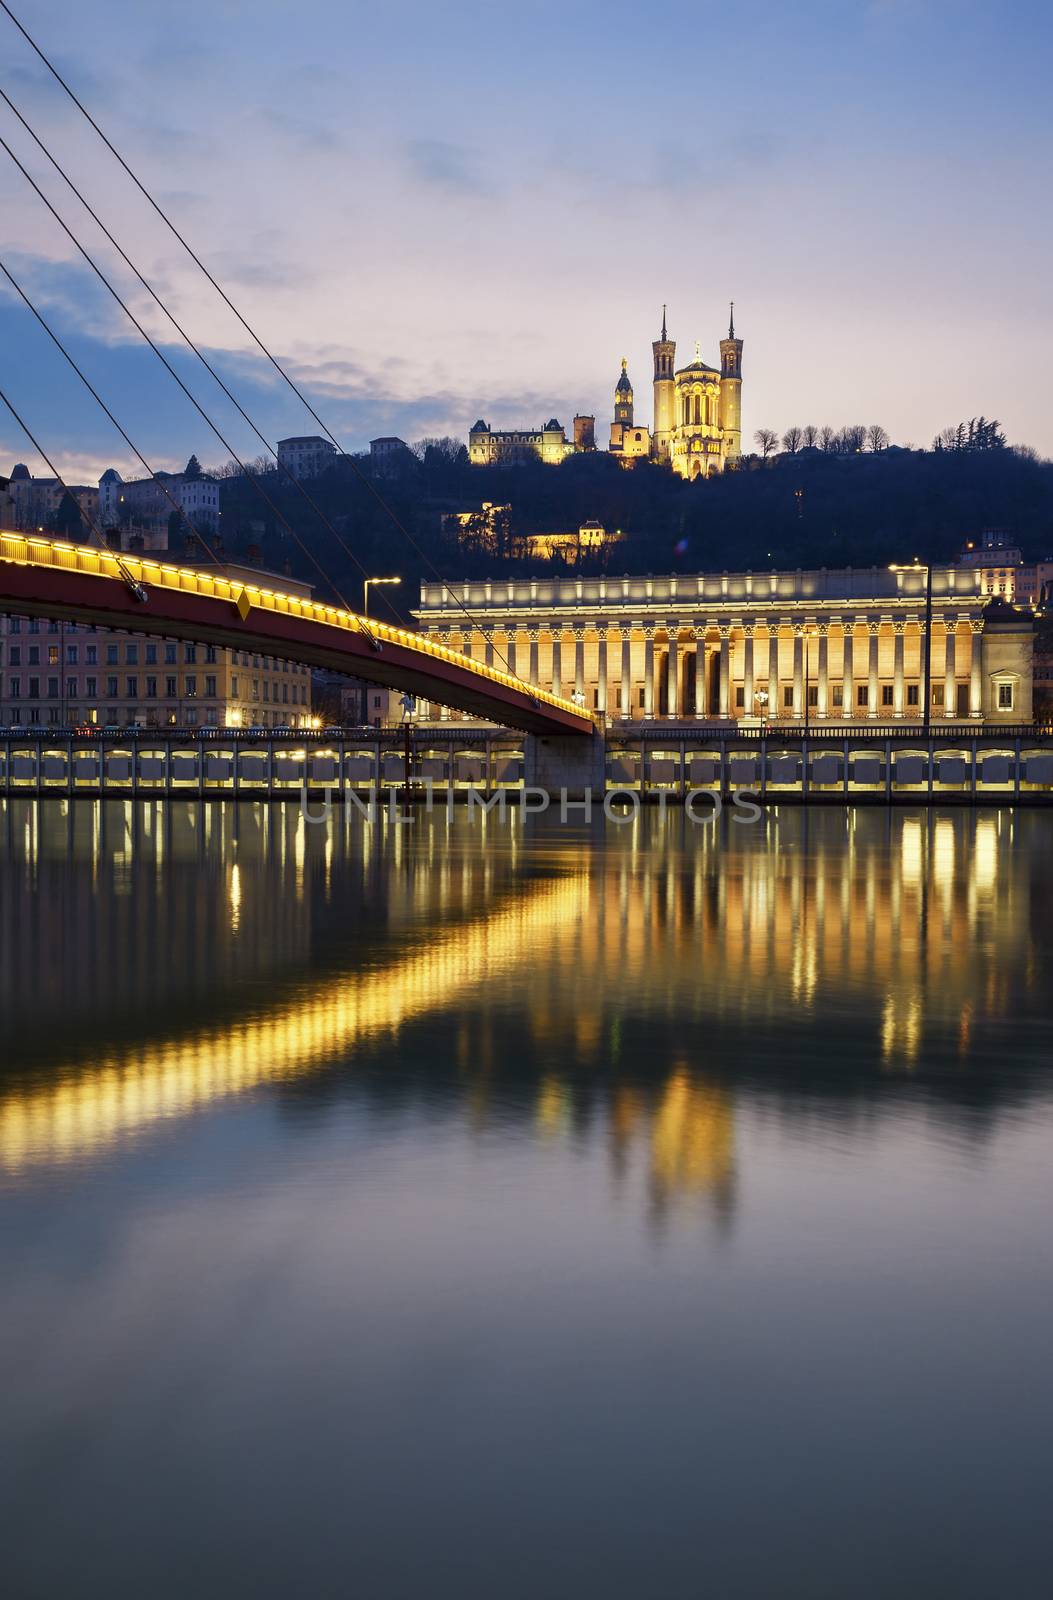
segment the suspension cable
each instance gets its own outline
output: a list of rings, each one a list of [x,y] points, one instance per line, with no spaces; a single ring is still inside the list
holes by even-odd
[[[134,576],[123,560],[119,552],[110,551],[99,526],[76,496],[7,394],[0,387],[0,399],[39,455],[43,460],[62,489],[75,506],[82,521],[104,550],[112,556],[124,581],[136,598],[142,602],[148,601],[148,594],[145,588]]]
[[[155,481],[194,538],[198,540],[211,560],[219,565],[218,558],[206,539],[171,493],[162,477],[153,469],[52,328],[15,278],[4,261],[0,258],[0,270],[66,360],[82,383],[140,462],[148,476]]]
[[[313,564],[323,579],[333,590],[341,606],[350,614],[356,614],[338,587],[278,508],[259,480],[241,460],[232,446],[146,331],[117,291],[1,135],[0,146],[8,155],[91,268],[209,427],[241,468],[275,516]],[[375,648],[380,648],[374,637],[365,630]]]
[[[277,464],[278,469],[298,491],[364,578],[368,576],[366,568],[302,483],[280,458],[276,450],[172,312],[160,295],[134,263],[67,172],[6,92],[0,86],[0,97],[84,208],[111,245],[235,408]],[[402,621],[399,613],[386,593],[382,598],[397,621]]]
[[[482,625],[454,590],[378,490],[370,477],[364,473],[328,427],[291,377],[265,344],[154,197],[142,182],[5,0],[0,0],[0,6],[48,71],[105,145],[122,169],[208,281],[262,353],[373,496],[375,500],[407,540],[422,562],[501,658],[510,674],[517,677],[494,641],[493,630]]]

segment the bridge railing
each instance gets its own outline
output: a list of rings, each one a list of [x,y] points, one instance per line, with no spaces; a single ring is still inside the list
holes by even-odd
[[[413,630],[396,627],[306,597],[277,591],[203,569],[177,566],[138,556],[5,531],[0,533],[0,560],[94,575],[123,582],[122,571],[148,587],[188,592],[237,604],[243,597],[251,607],[267,612],[292,615],[335,628],[412,649],[529,696],[533,700],[584,716],[581,706],[437,642]]]

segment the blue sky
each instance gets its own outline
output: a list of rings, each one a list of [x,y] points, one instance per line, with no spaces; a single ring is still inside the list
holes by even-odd
[[[628,357],[642,415],[650,420],[649,347],[665,300],[681,357],[715,356],[732,296],[744,345],[744,427],[881,421],[899,442],[927,443],[942,426],[981,412],[1001,417],[1011,438],[1053,455],[1053,417],[1045,390],[1053,349],[1050,279],[1053,23],[1044,5],[892,0],[706,8],[671,0],[656,17],[622,0],[540,9],[469,3],[366,5],[340,0],[185,0],[177,10],[159,0],[19,0],[25,20],[250,319],[289,364],[335,432],[353,448],[379,432],[464,434],[477,414],[506,427],[594,410],[604,437],[621,356]],[[4,260],[32,292],[155,466],[226,456],[0,151]],[[315,429],[248,347],[241,331],[1,17],[0,83],[65,162],[126,248],[213,357],[269,437]],[[5,384],[63,470],[89,480],[107,463],[130,467],[128,452],[16,301],[1,293]],[[78,208],[2,106],[0,130],[79,231]],[[34,459],[11,420],[0,416],[0,463]],[[223,402],[215,417],[239,451],[260,447]],[[134,286],[130,297],[153,331],[172,337]],[[81,237],[109,268],[113,255],[86,222]],[[210,410],[216,397],[205,374],[191,378]]]

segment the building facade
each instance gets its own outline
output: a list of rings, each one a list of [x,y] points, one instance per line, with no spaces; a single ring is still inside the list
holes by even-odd
[[[290,476],[298,480],[308,480],[320,477],[336,460],[338,451],[330,441],[320,436],[296,436],[277,441],[277,459],[279,467],[287,471]]]
[[[1032,717],[1032,617],[982,595],[973,569],[933,568],[931,622],[927,630],[924,568],[626,577],[497,579],[450,585],[423,583],[417,617],[423,629],[478,660],[510,668],[532,684],[577,699],[612,722],[655,720],[778,722],[801,726],[922,721],[927,644],[930,720],[1028,724]],[[467,627],[465,607],[477,625]]]
[[[179,536],[182,540],[187,533],[183,517],[206,537],[215,536],[220,527],[220,484],[211,477],[160,472],[151,477],[124,481],[116,469],[110,468],[100,477],[98,493],[98,513],[100,526],[106,531],[117,530],[123,549],[164,550],[168,549],[173,516],[180,522]]]
[[[63,486],[56,477],[32,477],[26,465],[19,463],[13,467],[7,489],[7,511],[4,524],[21,533],[47,529],[59,509],[65,493]],[[99,523],[100,501],[98,488],[89,485],[69,484],[69,491],[76,502],[86,523],[85,536],[92,523]]]
[[[984,531],[980,543],[968,543],[960,556],[960,565],[977,569],[981,594],[1033,609],[1045,609],[1053,600],[1053,558],[1029,563],[1011,536],[1001,530],[989,529]]]
[[[0,615],[0,725],[8,727],[51,727],[132,726],[155,727],[312,727],[311,672],[303,665],[268,655],[170,639],[156,639],[77,623]],[[226,576],[256,583],[274,574],[228,564],[221,569]],[[285,577],[274,580],[284,591],[310,596],[313,586]]]
[[[552,418],[542,428],[534,430],[494,431],[482,418],[476,422],[469,434],[469,462],[474,465],[509,464],[537,457],[543,464],[557,465],[576,451],[574,443],[568,440],[564,429],[556,418]]]

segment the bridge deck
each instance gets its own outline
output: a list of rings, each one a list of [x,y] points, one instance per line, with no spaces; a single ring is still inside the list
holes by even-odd
[[[393,627],[323,603],[254,585],[214,572],[15,533],[0,532],[0,611],[72,621],[277,655],[314,667],[343,672],[527,732],[592,735],[592,718],[578,705],[465,656],[411,630]],[[122,568],[147,590],[147,603],[137,600],[122,575]]]

